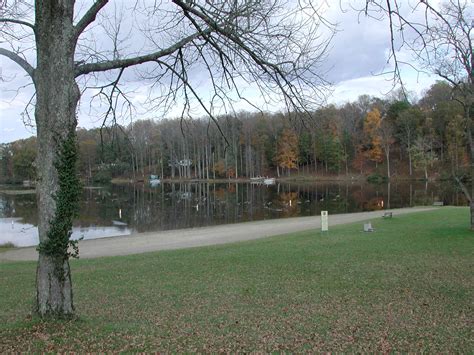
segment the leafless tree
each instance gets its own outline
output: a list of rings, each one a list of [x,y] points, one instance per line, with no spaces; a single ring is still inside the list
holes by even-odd
[[[388,18],[391,37],[390,36],[391,50],[390,57],[394,62],[393,75],[396,82],[403,83],[401,68],[403,64],[437,75],[450,83],[453,89],[452,98],[460,103],[464,109],[464,116],[466,123],[465,132],[468,139],[468,147],[470,154],[471,176],[474,182],[474,157],[473,120],[472,109],[474,102],[474,57],[473,48],[474,26],[474,8],[471,0],[449,0],[437,5],[427,0],[420,0],[405,4],[398,0],[366,0],[366,6],[362,10],[368,15],[379,19]],[[474,230],[474,183],[471,192],[456,177],[470,203],[471,215],[471,229]],[[404,48],[414,57],[416,65],[401,60],[399,54]]]
[[[106,104],[104,119],[113,118],[130,108],[132,96],[122,84],[126,77],[150,83],[151,89],[148,102],[163,111],[180,105],[183,118],[191,115],[195,104],[212,118],[216,110],[228,108],[237,100],[246,100],[251,103],[250,97],[245,95],[243,86],[251,84],[266,101],[282,100],[290,107],[302,110],[322,96],[325,82],[318,73],[318,64],[322,59],[331,36],[330,25],[321,17],[320,8],[308,0],[291,1],[277,0],[182,0],[160,1],[145,0],[127,1],[92,0],[88,1],[60,0],[2,0],[0,11],[0,55],[9,58],[23,69],[34,84],[35,92],[34,112],[38,141],[37,161],[38,171],[37,195],[38,199],[40,244],[49,242],[58,214],[58,196],[65,192],[61,190],[63,176],[60,163],[68,142],[75,137],[76,117],[79,101],[87,88],[92,89],[92,96]],[[74,312],[68,250],[69,243],[62,243],[60,252],[50,253],[40,251],[37,272],[37,291],[36,308],[40,315],[68,315]],[[209,82],[210,92],[201,90],[198,84],[205,78]],[[63,226],[62,238],[68,240],[71,226]],[[64,212],[66,219],[72,219],[72,212]],[[319,31],[322,23],[329,30]],[[68,200],[66,190],[66,205],[75,203]]]
[[[394,128],[392,123],[388,120],[386,116],[382,118],[381,124],[379,129],[379,133],[381,138],[381,144],[385,154],[386,162],[387,174],[388,180],[391,176],[390,163],[390,155],[392,146],[395,142],[394,133]]]

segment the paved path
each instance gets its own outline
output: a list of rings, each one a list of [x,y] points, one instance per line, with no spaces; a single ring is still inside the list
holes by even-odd
[[[160,250],[180,249],[185,248],[220,244],[257,239],[271,236],[320,228],[320,216],[315,217],[304,217],[277,219],[188,229],[140,233],[124,236],[85,240],[79,242],[80,258],[91,258],[135,254]],[[383,211],[330,215],[329,220],[330,226],[379,218],[383,215]],[[0,253],[0,261],[16,261],[37,260],[37,252],[35,246],[15,249]],[[393,209],[393,216],[409,213],[434,210],[432,207]]]

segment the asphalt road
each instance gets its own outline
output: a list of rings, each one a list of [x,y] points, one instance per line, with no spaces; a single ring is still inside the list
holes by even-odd
[[[80,258],[92,258],[136,254],[154,251],[186,248],[222,244],[256,239],[289,233],[321,228],[321,216],[266,220],[198,228],[163,231],[133,234],[128,236],[111,237],[98,239],[84,240],[79,242]],[[329,227],[336,225],[369,220],[374,220],[382,217],[384,211],[375,211],[346,214],[329,215]],[[0,253],[0,261],[26,261],[37,260],[38,254],[35,247],[27,247],[23,248],[17,248]],[[394,216],[422,211],[427,211],[435,209],[431,207],[416,207],[390,210]]]

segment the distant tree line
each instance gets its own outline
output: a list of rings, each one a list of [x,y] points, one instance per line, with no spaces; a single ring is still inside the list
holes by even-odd
[[[218,125],[205,118],[195,120],[189,119],[138,120],[127,126],[118,125],[102,129],[78,129],[79,171],[84,180],[102,182],[117,177],[141,179],[153,174],[168,178],[194,179],[247,178],[258,176],[290,176],[295,173],[311,175],[372,174],[387,177],[438,178],[462,175],[468,167],[468,152],[463,107],[455,100],[451,86],[445,82],[437,82],[415,103],[411,103],[400,95],[394,95],[388,100],[361,95],[357,101],[338,106],[328,105],[309,114],[287,113],[241,112],[216,118]],[[0,145],[0,178],[4,183],[35,179],[35,137]]]

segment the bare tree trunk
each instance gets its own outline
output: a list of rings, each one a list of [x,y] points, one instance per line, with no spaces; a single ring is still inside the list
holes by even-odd
[[[235,145],[234,147],[235,157],[234,156],[235,162],[235,177],[237,180],[239,176],[238,163],[238,149]]]
[[[165,178],[164,177],[164,173],[163,160],[163,151],[164,150],[160,149],[160,159],[161,175],[161,179]]]
[[[213,177],[214,181],[216,178],[215,163],[215,154],[216,153],[212,152],[212,163]]]
[[[240,170],[242,175],[244,174],[243,159],[243,148],[244,150],[243,146],[240,146]]]
[[[143,149],[141,146],[140,153],[140,159],[141,175],[143,179],[145,175],[144,169],[145,167],[145,162]]]
[[[409,137],[408,141],[407,146],[409,162],[409,174],[411,177],[413,172],[412,169],[412,155],[411,150],[412,152],[411,145],[411,141]]]
[[[175,177],[175,173],[176,163],[175,165],[176,160],[175,157],[173,144],[172,143],[170,144],[171,150],[170,154],[171,168],[171,176],[173,180]]]
[[[409,150],[408,154],[409,160],[409,175],[412,176],[412,160],[411,153]]]
[[[386,209],[390,209],[392,207],[390,207],[391,191],[391,185],[390,180],[387,185],[387,202]]]
[[[198,162],[197,151],[196,142],[194,142],[193,145],[193,159],[195,163],[194,166],[194,178],[197,179],[198,177]]]
[[[42,6],[42,11],[36,11],[37,41],[37,67],[35,71],[36,104],[35,111],[35,117],[37,128],[37,161],[38,177],[37,188],[38,210],[38,227],[40,244],[48,241],[51,236],[52,225],[56,217],[57,207],[57,202],[54,196],[59,192],[58,160],[61,149],[69,138],[74,136],[76,125],[76,109],[80,94],[74,75],[74,51],[75,43],[71,38],[73,34],[73,1],[65,1],[61,2],[44,0]],[[74,310],[70,270],[67,255],[60,255],[48,252],[40,251],[36,276],[36,310],[40,316],[67,316],[73,314]]]
[[[153,158],[152,157],[151,148],[148,148],[146,154],[147,152],[148,164],[148,174],[152,173],[152,162]]]
[[[464,106],[464,113],[467,120],[467,134],[470,151],[470,156],[469,154],[470,159],[471,181],[471,190],[470,195],[466,188],[465,192],[466,196],[470,202],[470,227],[473,232],[474,230],[474,142],[472,134],[472,123],[470,114],[470,103]],[[472,82],[472,76],[471,79],[471,85],[473,85]]]
[[[196,158],[196,165],[195,170],[197,175],[195,176],[199,179],[201,179],[201,160],[200,151],[201,150],[197,149]]]
[[[133,148],[132,146],[130,154],[131,159],[132,171],[133,180],[137,179],[136,178],[135,167],[135,162]]]
[[[250,164],[251,166],[249,159],[249,148],[247,144],[246,143],[245,150],[245,169],[247,178],[252,177],[254,176],[250,175]]]
[[[206,143],[205,150],[205,154],[206,170],[206,179],[209,180],[209,157],[208,150],[208,146]]]

